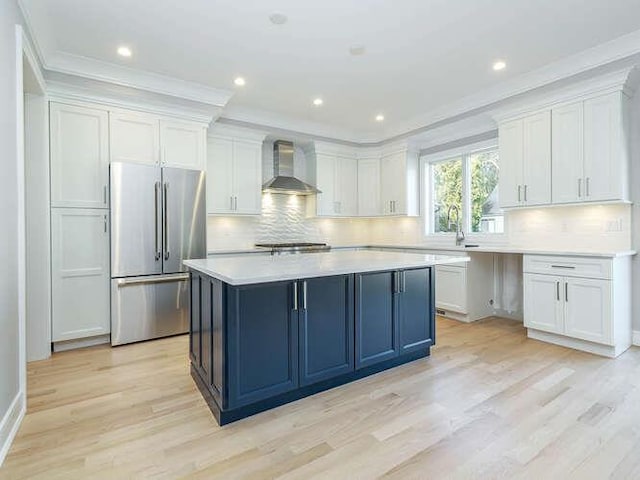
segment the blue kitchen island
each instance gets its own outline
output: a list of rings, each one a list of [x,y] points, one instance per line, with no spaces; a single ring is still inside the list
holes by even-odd
[[[190,270],[191,300],[190,351],[191,374],[217,420],[222,425],[248,416],[428,355],[435,341],[434,265],[469,261],[466,257],[371,251],[339,251],[287,256],[257,256],[253,255],[185,261]]]

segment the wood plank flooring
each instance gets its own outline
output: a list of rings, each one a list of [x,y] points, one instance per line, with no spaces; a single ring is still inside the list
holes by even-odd
[[[0,474],[0,479],[123,479],[127,478],[262,479],[468,479],[518,478],[545,479],[640,479],[640,349],[633,348],[614,361],[527,339],[521,323],[491,317],[471,325],[438,318],[438,345],[432,356],[219,428],[189,376],[186,336],[115,348],[99,347],[56,354],[49,360],[28,365],[28,412]]]

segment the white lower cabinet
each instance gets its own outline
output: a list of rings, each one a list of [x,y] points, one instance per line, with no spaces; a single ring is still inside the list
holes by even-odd
[[[438,308],[464,314],[467,314],[467,306],[466,277],[467,267],[441,265],[436,267],[436,304]]]
[[[51,214],[52,268],[52,341],[56,342],[108,334],[110,333],[110,294],[109,283],[110,279],[109,256],[109,211],[102,209],[52,208]]]
[[[594,260],[581,257],[548,257],[527,255],[524,262],[524,323],[530,337],[606,356],[615,357],[627,349],[631,344],[632,329],[631,324],[631,280],[630,257]],[[585,264],[602,264],[604,268],[589,277],[582,276]],[[549,274],[550,270],[559,274]]]

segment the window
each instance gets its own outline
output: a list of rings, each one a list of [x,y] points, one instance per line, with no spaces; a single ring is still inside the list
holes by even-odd
[[[504,233],[504,217],[499,205],[499,162],[497,146],[474,148],[451,155],[431,156],[425,159],[425,189],[427,202],[426,211],[430,213],[425,221],[427,234],[437,234],[455,232],[457,223],[465,233],[482,234]]]

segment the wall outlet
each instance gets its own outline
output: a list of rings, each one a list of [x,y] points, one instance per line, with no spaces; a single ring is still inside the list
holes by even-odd
[[[621,232],[623,229],[623,220],[622,218],[618,218],[613,220],[608,220],[606,223],[606,232]]]

